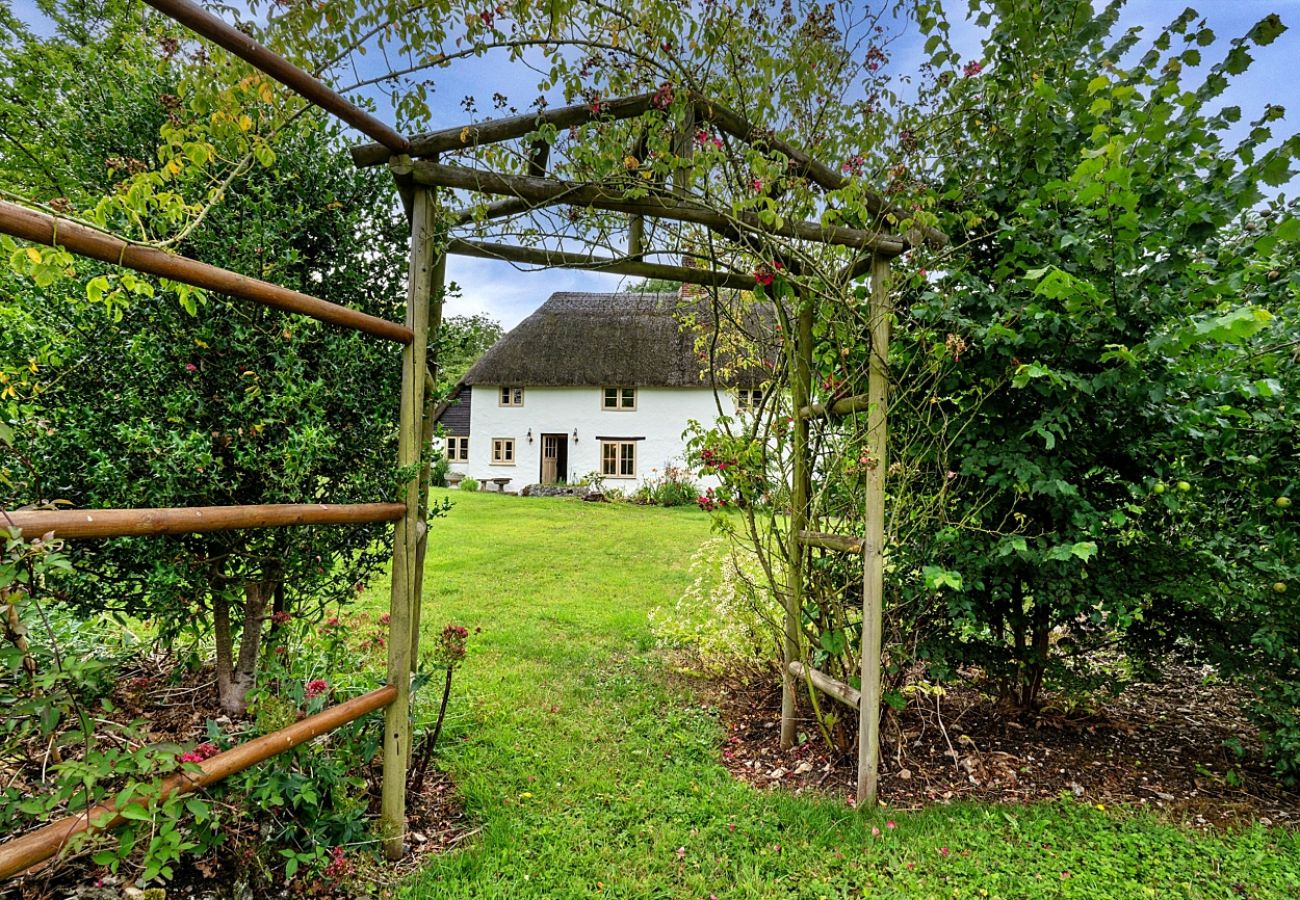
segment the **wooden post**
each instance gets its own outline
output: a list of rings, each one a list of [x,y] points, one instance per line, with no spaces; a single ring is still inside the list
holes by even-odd
[[[396,700],[386,709],[383,757],[383,779],[381,801],[381,824],[385,855],[392,861],[403,856],[406,824],[405,796],[411,734],[409,698],[416,582],[415,575],[421,506],[418,471],[412,471],[404,492],[406,513],[396,524],[392,570],[388,656],[388,681],[396,690]],[[406,322],[415,338],[403,351],[398,466],[408,470],[419,465],[431,277],[434,249],[434,202],[431,190],[420,188],[414,192]]]
[[[420,519],[420,531],[416,547],[414,605],[412,619],[412,633],[411,666],[413,675],[418,664],[425,563],[429,531],[428,500],[431,483],[431,455],[435,426],[436,399],[434,395],[437,379],[436,343],[442,320],[445,292],[446,254],[444,250],[438,253],[433,268],[429,305],[428,346],[425,374],[425,395],[423,399],[420,444],[424,462],[421,468],[419,492],[421,508]]]
[[[865,552],[863,582],[863,622],[861,652],[861,704],[859,708],[859,745],[857,799],[858,809],[872,809],[876,806],[880,741],[882,630],[883,626],[885,483],[887,464],[888,359],[892,314],[889,287],[890,266],[887,259],[877,256],[872,265],[869,323],[871,340],[868,389],[869,400],[867,442],[871,464],[866,475],[865,522]]]
[[[791,664],[801,661],[801,619],[805,589],[807,550],[798,535],[808,529],[808,512],[811,490],[809,425],[807,419],[795,415],[793,423],[793,447],[790,530],[788,544],[790,578],[786,593],[781,739],[782,749],[792,748],[796,738],[796,705],[798,685]],[[800,297],[796,332],[789,346],[793,409],[797,410],[810,403],[813,311],[811,299]]]

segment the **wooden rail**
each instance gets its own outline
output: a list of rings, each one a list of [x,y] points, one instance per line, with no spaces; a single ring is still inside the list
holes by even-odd
[[[849,685],[835,679],[816,669],[804,666],[800,661],[793,661],[788,664],[788,668],[791,674],[806,681],[827,695],[855,709],[859,708],[861,700],[860,692]]]
[[[275,79],[321,109],[334,115],[379,143],[386,151],[383,161],[390,155],[410,152],[410,142],[388,125],[350,102],[319,80],[268,49],[243,32],[235,28],[188,0],[145,0],[153,7],[201,36],[206,38]]]
[[[748,143],[767,146],[788,158],[798,171],[827,191],[839,190],[849,185],[849,179],[839,172],[816,160],[807,152],[775,136],[771,131],[757,127],[738,113],[723,105],[696,94],[695,107],[697,115],[722,130]],[[869,212],[881,222],[893,221],[900,222],[909,218],[909,214],[888,202],[883,196],[874,191],[866,191],[866,204]],[[914,245],[924,242],[935,248],[946,247],[950,240],[944,232],[931,227],[913,229],[907,236],[908,243]]]
[[[729,216],[710,208],[679,197],[654,193],[635,199],[628,198],[618,188],[497,172],[420,160],[412,164],[412,178],[416,183],[507,196],[539,204],[560,203],[694,223],[730,235],[740,226],[755,232],[767,232],[796,239],[868,250],[878,255],[897,255],[907,247],[901,238],[864,230],[810,222],[789,222],[777,227],[766,227],[755,214],[747,213]]]
[[[294,313],[306,315],[317,320],[358,330],[379,337],[409,345],[413,337],[409,328],[353,309],[328,302],[306,294],[147,246],[133,243],[90,227],[0,200],[0,233],[47,246],[60,246],[72,253]]]
[[[593,121],[630,118],[640,115],[650,109],[653,95],[648,93],[604,102],[597,107],[590,103],[577,104],[531,114],[525,114],[443,129],[410,138],[408,152],[412,157],[424,156],[502,141],[524,136],[547,124],[563,129]],[[381,143],[354,146],[351,150],[353,161],[359,168],[385,163],[391,155]]]
[[[802,419],[819,419],[831,417],[843,417],[854,413],[866,411],[870,408],[870,399],[868,395],[857,395],[837,400],[828,407],[820,402],[801,407],[798,414]]]
[[[16,527],[30,538],[53,532],[56,538],[83,539],[194,533],[249,528],[265,528],[308,525],[359,524],[394,521],[405,515],[406,505],[398,503],[374,503],[370,504],[295,504],[165,508],[75,510],[28,510],[0,511],[0,528]]]
[[[856,554],[861,554],[864,549],[864,541],[860,538],[852,536],[802,530],[797,533],[797,540],[804,546]]]
[[[466,256],[542,266],[591,270],[740,290],[753,290],[758,282],[750,275],[643,262],[635,260],[593,256],[585,254],[452,239],[448,246],[448,253]]]
[[[208,786],[355,720],[369,713],[392,704],[397,695],[396,687],[387,686],[329,708],[280,730],[237,746],[199,763],[200,772],[183,772],[164,779],[155,798],[161,800],[174,794],[191,792]],[[65,817],[0,845],[0,880],[21,873],[58,853],[78,834],[102,832],[122,824],[125,819],[117,805],[110,800],[82,813]],[[144,805],[146,798],[136,797],[129,805]]]

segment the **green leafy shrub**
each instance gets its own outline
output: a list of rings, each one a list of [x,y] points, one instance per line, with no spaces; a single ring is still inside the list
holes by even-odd
[[[462,479],[459,485],[459,491],[475,492],[479,490],[479,482],[471,477],[467,477]]]
[[[697,655],[704,664],[721,672],[736,667],[765,667],[780,658],[781,622],[782,609],[765,589],[761,569],[757,557],[723,538],[711,538],[692,555],[689,568],[693,581],[672,607],[652,610],[649,615],[652,631],[662,645],[686,649]]]
[[[634,496],[641,502],[670,507],[694,505],[699,495],[699,488],[691,478],[689,470],[679,466],[667,466],[661,474],[652,468],[651,473],[638,488]]]

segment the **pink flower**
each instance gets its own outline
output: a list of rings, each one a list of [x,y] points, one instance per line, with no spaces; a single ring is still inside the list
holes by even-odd
[[[882,834],[878,827],[872,826],[871,832],[873,836],[878,837]]]
[[[213,744],[209,742],[205,742],[196,746],[193,750],[182,753],[179,759],[183,763],[199,763],[218,754],[220,750]]]
[[[306,688],[306,696],[309,698],[315,698],[327,692],[329,688],[327,681],[320,679],[316,679],[307,683]]]
[[[896,823],[892,820],[886,821],[886,828],[891,830],[896,828]]]
[[[966,64],[963,70],[964,77],[969,78],[979,74],[982,70],[982,62],[972,60]]]
[[[756,193],[760,193],[763,189],[763,183],[761,179],[755,178],[751,182],[751,189]]]
[[[191,373],[196,372],[198,367],[193,363],[186,363],[186,370]]]
[[[291,621],[292,617],[287,611],[277,611],[271,616],[273,625],[281,626],[286,624]]]

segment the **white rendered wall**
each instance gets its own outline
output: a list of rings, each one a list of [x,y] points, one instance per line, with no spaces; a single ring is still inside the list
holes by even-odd
[[[516,491],[540,481],[541,434],[562,433],[567,436],[568,459],[566,480],[571,483],[600,470],[600,437],[637,439],[636,478],[606,478],[607,486],[631,490],[650,477],[662,475],[666,466],[683,464],[685,442],[682,435],[691,419],[709,425],[718,417],[718,406],[711,388],[637,388],[635,411],[602,410],[603,390],[597,387],[526,387],[522,407],[500,407],[500,386],[475,384],[471,409],[469,463],[452,465],[452,470],[463,472],[479,481],[501,476],[512,478],[505,490]],[[514,438],[516,459],[514,465],[491,465],[493,438]],[[724,414],[735,416],[734,397],[724,392],[720,397]],[[711,478],[693,479],[705,486],[717,483]],[[531,428],[533,439],[530,444],[527,435]]]

